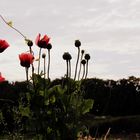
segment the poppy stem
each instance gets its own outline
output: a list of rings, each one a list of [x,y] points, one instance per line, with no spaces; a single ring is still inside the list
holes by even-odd
[[[48,78],[49,80],[49,76],[50,66],[50,49],[48,49],[48,76],[47,74]]]
[[[46,56],[44,59],[44,81],[46,78]]]
[[[33,79],[34,71],[34,66],[32,62],[31,66],[32,64],[32,77]],[[33,53],[31,46],[29,46],[30,54],[34,54]]]
[[[1,19],[11,28],[15,30],[17,32],[25,39],[26,39],[26,36],[24,35],[17,29],[11,25],[9,25],[9,23],[4,19],[2,15],[0,15]]]
[[[41,51],[41,47],[39,50],[39,54],[38,67],[38,73],[39,75],[40,67],[40,63]]]
[[[69,78],[71,78],[71,61],[69,59],[68,63],[69,61]]]
[[[78,76],[78,82],[80,78],[81,69],[82,63],[80,63],[80,65]],[[81,54],[81,58],[80,62],[82,61],[83,57],[83,53]]]
[[[67,67],[66,78],[68,78],[69,70],[68,65],[69,67],[68,62],[68,60],[66,60]]]
[[[34,72],[34,67],[33,63],[31,64],[32,68],[32,80],[34,88],[35,89],[35,85]],[[34,55],[32,49],[30,45],[29,48],[30,54]],[[35,91],[35,92],[36,92],[37,91]]]
[[[86,67],[86,71],[85,80],[87,78],[88,70],[88,61],[87,59]]]
[[[67,68],[66,78],[67,86],[67,92],[69,96],[70,87],[69,78],[70,74],[69,76],[70,72],[69,70],[71,70],[69,68],[70,64],[70,60],[66,60]]]
[[[26,79],[28,84],[29,79],[28,78],[28,69],[29,68],[25,67],[26,75]]]
[[[83,64],[83,75],[81,80],[83,80],[85,73],[85,64]]]
[[[46,86],[46,56],[44,59],[44,98],[45,100],[45,96]]]
[[[76,80],[77,70],[78,64],[80,53],[80,47],[78,47],[78,53],[76,65],[75,69],[75,73],[74,80]]]

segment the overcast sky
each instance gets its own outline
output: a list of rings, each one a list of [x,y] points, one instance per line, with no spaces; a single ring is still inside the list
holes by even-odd
[[[89,64],[89,72],[88,77],[94,77],[106,79],[113,79],[126,78],[132,75],[139,77],[140,73],[140,2],[139,0],[11,0],[2,0],[0,6],[0,13],[5,19],[9,21],[13,21],[13,26],[20,30],[23,34],[34,41],[38,33],[41,33],[42,35],[46,34],[51,38],[51,42],[53,46],[51,53],[51,65],[50,76],[52,79],[59,78],[65,74],[66,69],[64,61],[62,58],[63,53],[67,51],[71,52],[72,58],[72,68],[74,71],[77,52],[77,50],[74,46],[74,40],[79,39],[82,44],[81,49],[85,49],[86,53],[90,53],[91,57]],[[2,53],[0,55],[0,71],[4,77],[8,80],[12,81],[19,80],[25,80],[25,75],[24,68],[20,66],[18,56],[19,54],[28,50],[28,48],[25,44],[24,39],[20,35],[10,28],[0,19],[0,39],[4,39],[8,41],[10,45],[10,47]],[[38,53],[38,47],[34,44],[33,48],[36,58]]]

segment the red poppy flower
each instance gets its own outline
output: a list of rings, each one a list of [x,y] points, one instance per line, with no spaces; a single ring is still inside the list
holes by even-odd
[[[5,49],[9,47],[9,43],[8,45],[7,41],[3,40],[0,39],[0,53],[2,53]]]
[[[35,41],[36,45],[40,47],[41,48],[47,48],[47,46],[49,42],[50,38],[46,35],[45,34],[43,38],[41,38],[41,34],[37,34],[39,35],[37,36]]]
[[[5,80],[4,76],[3,78],[0,72],[0,82],[4,82]]]
[[[34,59],[34,56],[32,54],[28,53],[23,53],[19,55],[20,62],[21,66],[28,68],[30,67],[30,64],[32,64]]]

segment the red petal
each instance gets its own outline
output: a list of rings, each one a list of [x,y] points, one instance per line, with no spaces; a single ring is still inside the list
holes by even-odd
[[[1,76],[1,72],[0,75],[0,82],[4,82],[5,80],[5,78]]]
[[[47,45],[50,39],[47,35],[43,35],[45,36],[41,39],[41,41],[45,41]]]
[[[7,41],[3,40],[0,40],[0,53],[4,51],[8,46],[9,48],[9,43],[8,45]]]
[[[37,46],[38,44],[38,43],[40,40],[41,35],[40,32],[36,38],[35,43]]]

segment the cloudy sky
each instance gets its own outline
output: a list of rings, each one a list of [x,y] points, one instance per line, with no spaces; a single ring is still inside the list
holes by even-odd
[[[132,75],[139,77],[140,73],[140,66],[139,62],[140,58],[140,1],[138,0],[11,0],[13,1],[6,0],[2,0],[0,6],[0,14],[8,21],[13,21],[13,26],[20,30],[23,34],[34,41],[38,33],[41,33],[42,35],[46,34],[51,37],[51,42],[53,46],[51,53],[51,63],[50,78],[59,78],[65,74],[65,69],[66,69],[64,61],[62,58],[63,53],[67,51],[71,52],[72,58],[72,66],[73,70],[74,70],[77,53],[77,50],[74,46],[74,40],[79,39],[82,44],[81,49],[85,49],[86,53],[90,53],[91,57],[88,77],[94,77],[106,79],[113,79],[126,78]],[[2,53],[0,55],[0,71],[7,80],[15,81],[16,80],[25,80],[25,75],[24,68],[20,66],[18,56],[19,54],[28,50],[28,48],[25,44],[24,39],[20,35],[10,28],[0,19],[0,39],[4,39],[8,41],[10,45],[10,47]],[[35,44],[33,48],[36,57],[38,53],[38,48]]]

